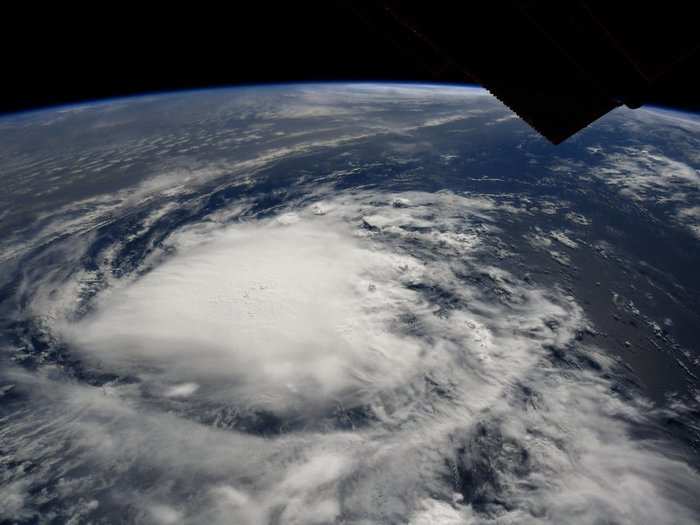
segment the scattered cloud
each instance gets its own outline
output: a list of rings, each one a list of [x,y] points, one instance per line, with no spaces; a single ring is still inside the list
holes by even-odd
[[[605,155],[601,166],[592,170],[593,174],[608,184],[617,188],[620,194],[637,202],[669,205],[674,211],[671,217],[697,235],[700,230],[700,219],[694,211],[698,206],[698,196],[700,192],[700,172],[688,163],[670,158],[651,147],[630,147],[621,148],[617,151],[603,153],[599,150],[595,153]]]

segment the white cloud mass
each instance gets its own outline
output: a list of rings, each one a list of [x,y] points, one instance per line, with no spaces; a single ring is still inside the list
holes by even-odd
[[[498,229],[498,217],[519,213],[513,206],[484,197],[466,197],[448,192],[387,194],[359,192],[280,211],[272,217],[225,224],[211,222],[173,232],[164,242],[170,255],[146,274],[116,281],[96,297],[92,311],[83,317],[53,316],[51,330],[97,368],[139,380],[99,388],[57,382],[49,376],[28,378],[34,396],[48,396],[51,416],[36,414],[18,424],[26,432],[35,420],[43,421],[43,433],[23,454],[41,454],[69,444],[74,452],[56,469],[109,468],[111,473],[103,482],[117,499],[136,506],[139,521],[155,523],[386,523],[505,523],[546,522],[691,523],[698,510],[694,495],[700,487],[700,477],[679,458],[668,455],[663,442],[633,438],[633,429],[647,421],[648,405],[640,398],[623,399],[612,391],[613,361],[574,340],[588,322],[574,299],[558,289],[536,287],[482,261],[482,252]],[[262,417],[281,424],[273,437],[247,432],[244,423],[259,424]],[[3,499],[15,508],[24,504],[21,486],[5,488]],[[144,471],[153,481],[140,492],[128,487]],[[559,231],[550,236],[570,248],[575,243]],[[96,481],[88,477],[73,481],[69,492]],[[464,275],[483,275],[489,286],[462,279]],[[47,309],[46,294],[37,293],[36,310]],[[62,297],[81,289],[67,283]]]
[[[251,406],[279,412],[296,405],[303,406],[336,399],[345,392],[356,393],[402,384],[407,375],[418,371],[419,342],[390,331],[390,323],[403,311],[408,312],[420,307],[418,295],[400,286],[405,267],[419,267],[419,261],[362,247],[348,232],[336,231],[321,221],[287,224],[289,216],[282,221],[243,225],[205,234],[189,233],[173,241],[184,248],[181,253],[137,281],[104,297],[94,315],[64,329],[69,341],[93,358],[136,374],[145,367],[160,380],[176,383],[184,381],[211,385],[214,381],[227,385],[226,396],[248,400]]]

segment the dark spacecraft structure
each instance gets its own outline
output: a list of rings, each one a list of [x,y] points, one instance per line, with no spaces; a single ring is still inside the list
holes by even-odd
[[[541,1],[530,0],[489,2],[485,7],[471,2],[408,2],[397,0],[358,2],[347,0],[346,7],[374,31],[381,34],[400,51],[408,54],[433,80],[478,82],[552,143],[558,144],[618,106],[637,108],[653,99],[658,90],[685,89],[681,84],[699,71],[700,23],[696,3],[671,0],[663,2]]]
[[[700,112],[700,2],[691,0],[493,0],[478,2],[447,0],[315,0],[304,2],[242,2],[230,13],[208,9],[143,9],[136,18],[128,9],[110,13],[111,24],[80,19],[85,10],[58,5],[37,19],[33,11],[9,18],[32,20],[32,32],[47,42],[38,53],[27,44],[25,26],[19,25],[20,34],[2,33],[0,44],[8,49],[0,113],[52,105],[146,93],[229,85],[338,80],[416,81],[481,84],[550,141],[556,145],[618,106],[637,107],[650,104]],[[129,37],[124,39],[123,27],[129,27]]]

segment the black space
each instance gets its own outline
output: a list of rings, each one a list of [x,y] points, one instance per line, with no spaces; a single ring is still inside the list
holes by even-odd
[[[102,4],[85,7],[22,5],[4,13],[0,41],[4,55],[0,93],[0,114],[53,105],[142,93],[227,85],[305,81],[360,80],[415,81],[477,83],[476,79],[464,70],[445,67],[445,62],[417,54],[414,49],[388,35],[362,8],[367,2],[328,0],[324,2],[256,2],[245,6],[234,3],[211,5],[173,2],[161,5]],[[651,104],[700,111],[699,60],[696,56],[693,63],[665,78],[646,102]],[[488,38],[488,26],[498,26],[499,9],[496,1],[489,9],[468,6],[462,9],[464,35],[478,31],[484,45],[473,53],[484,53],[496,47],[519,46],[519,42],[500,37],[497,41]],[[649,38],[661,41],[678,29],[672,24],[662,24]],[[431,9],[438,22],[444,5],[437,0]],[[635,25],[635,11],[629,8],[629,25]]]

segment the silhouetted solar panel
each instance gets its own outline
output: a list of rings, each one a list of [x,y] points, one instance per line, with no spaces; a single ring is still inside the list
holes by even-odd
[[[697,66],[693,59],[699,48],[697,8],[690,2],[663,2],[648,6],[626,2],[590,2],[571,0],[564,2],[523,1],[493,2],[486,6],[477,6],[472,3],[403,2],[396,0],[378,0],[373,2],[349,3],[349,8],[404,53],[411,53],[415,61],[435,80],[477,81],[551,142],[556,145],[622,103],[634,108],[644,103],[663,79],[675,70]]]

